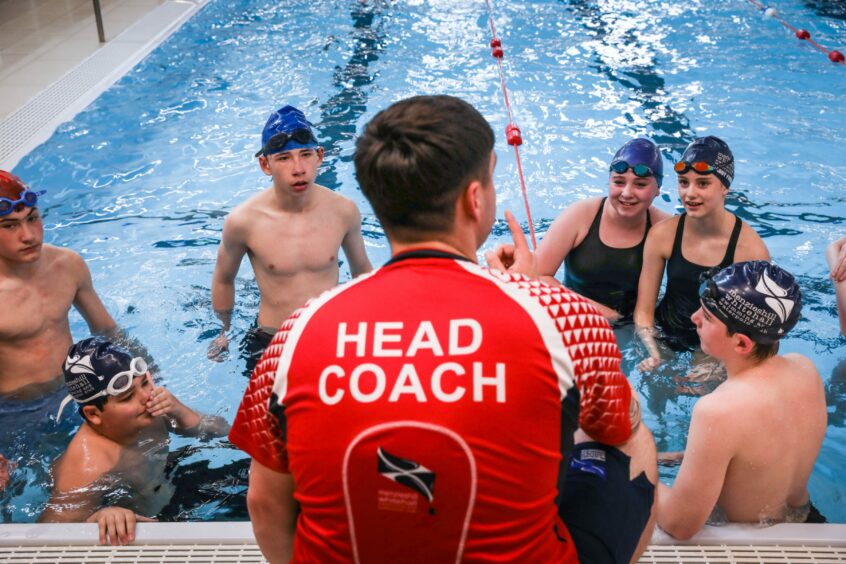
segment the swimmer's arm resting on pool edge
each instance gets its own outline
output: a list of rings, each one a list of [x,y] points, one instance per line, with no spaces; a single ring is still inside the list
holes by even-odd
[[[726,412],[726,407],[706,396],[698,401],[694,406],[687,443],[680,469],[672,488],[659,482],[656,500],[656,513],[657,523],[662,529],[675,538],[687,540],[702,528],[720,497],[728,467],[735,453],[734,436],[731,429],[734,414]]]
[[[274,471],[253,459],[251,463],[247,496],[247,506],[254,534],[264,557],[272,564],[289,562],[293,555],[293,547],[297,516],[297,506],[294,496],[294,483],[291,474]]]
[[[64,456],[57,461],[53,469],[55,482],[52,494],[38,520],[41,523],[97,523],[99,531],[99,543],[117,546],[128,544],[135,540],[135,528],[137,522],[153,522],[157,520],[137,514],[130,510],[119,506],[100,507],[103,502],[103,488],[98,486],[96,482],[102,475],[101,471],[104,467],[113,465],[114,460],[108,458],[108,453],[102,452],[93,449],[88,452],[92,458],[80,464],[76,458],[65,460]]]

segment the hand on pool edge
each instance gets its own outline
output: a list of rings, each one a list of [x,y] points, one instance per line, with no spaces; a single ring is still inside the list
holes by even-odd
[[[121,507],[104,507],[92,514],[85,522],[92,523],[97,523],[99,528],[99,542],[103,545],[110,544],[114,546],[124,545],[134,542],[136,522],[153,522],[157,520],[136,514],[132,511]]]

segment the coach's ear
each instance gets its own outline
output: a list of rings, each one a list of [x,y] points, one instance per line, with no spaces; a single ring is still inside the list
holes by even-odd
[[[482,219],[484,203],[482,195],[483,184],[478,180],[471,180],[468,184],[461,196],[458,203],[461,210],[469,218],[479,222]]]

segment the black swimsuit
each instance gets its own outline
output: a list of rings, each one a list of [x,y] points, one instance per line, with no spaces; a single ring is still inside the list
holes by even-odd
[[[584,240],[569,253],[565,259],[565,272],[564,285],[577,293],[611,308],[621,314],[624,319],[631,319],[637,299],[637,289],[642,266],[643,250],[647,234],[651,226],[651,219],[647,210],[646,227],[643,238],[637,246],[626,248],[616,248],[605,245],[601,240],[599,234],[602,213],[607,198],[603,198],[595,217]]]
[[[686,213],[680,216],[671,255],[667,263],[667,281],[665,293],[656,311],[656,322],[663,331],[671,348],[675,350],[690,350],[699,346],[699,338],[690,316],[700,307],[699,290],[699,276],[711,268],[690,262],[683,257],[681,250]],[[718,266],[724,268],[734,262],[734,254],[742,226],[742,220],[737,217],[724,257]]]

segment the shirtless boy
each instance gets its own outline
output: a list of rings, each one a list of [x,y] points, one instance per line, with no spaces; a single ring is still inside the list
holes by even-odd
[[[234,281],[244,255],[248,255],[254,271],[260,294],[260,303],[256,327],[248,334],[245,344],[248,350],[248,369],[252,369],[280,325],[293,311],[310,299],[338,284],[339,276],[338,248],[343,248],[353,277],[371,270],[360,229],[360,215],[354,203],[329,189],[314,183],[325,152],[315,139],[310,124],[301,111],[291,106],[286,106],[271,114],[262,133],[262,147],[256,154],[262,171],[272,179],[272,185],[233,209],[225,221],[212,282],[212,306],[223,324],[222,331],[209,348],[209,358],[217,359],[228,346],[227,336],[234,304]]]
[[[55,464],[53,494],[39,520],[43,522],[98,522],[101,543],[125,544],[134,540],[135,521],[148,521],[165,506],[173,493],[172,485],[165,480],[168,434],[171,429],[178,434],[203,437],[222,436],[228,432],[229,425],[221,417],[203,416],[184,405],[165,388],[155,386],[143,358],[131,356],[126,350],[100,338],[89,338],[74,344],[69,351],[64,366],[64,378],[69,394],[63,402],[57,418],[70,401],[75,401],[84,421],[63,455]]]
[[[94,289],[90,272],[83,259],[73,251],[43,243],[43,225],[38,203],[43,192],[33,192],[17,177],[5,171],[0,171],[0,303],[4,304],[0,311],[0,427],[4,430],[0,442],[0,454],[13,461],[17,451],[31,443],[31,437],[47,430],[50,424],[49,415],[54,413],[64,395],[61,371],[65,353],[72,342],[68,319],[69,310],[73,305],[86,321],[93,334],[116,334],[117,328]]]
[[[793,277],[778,267],[762,260],[732,264],[706,280],[700,287],[701,308],[694,313],[693,318],[704,351],[726,364],[728,378],[714,392],[698,400],[693,411],[687,443],[679,473],[672,488],[660,484],[657,499],[657,518],[659,526],[675,538],[688,539],[697,532],[716,508],[728,521],[754,523],[790,521],[820,522],[824,519],[810,504],[807,484],[826,431],[827,417],[823,383],[812,362],[799,354],[777,355],[779,340],[799,321],[801,306],[801,293]]]

